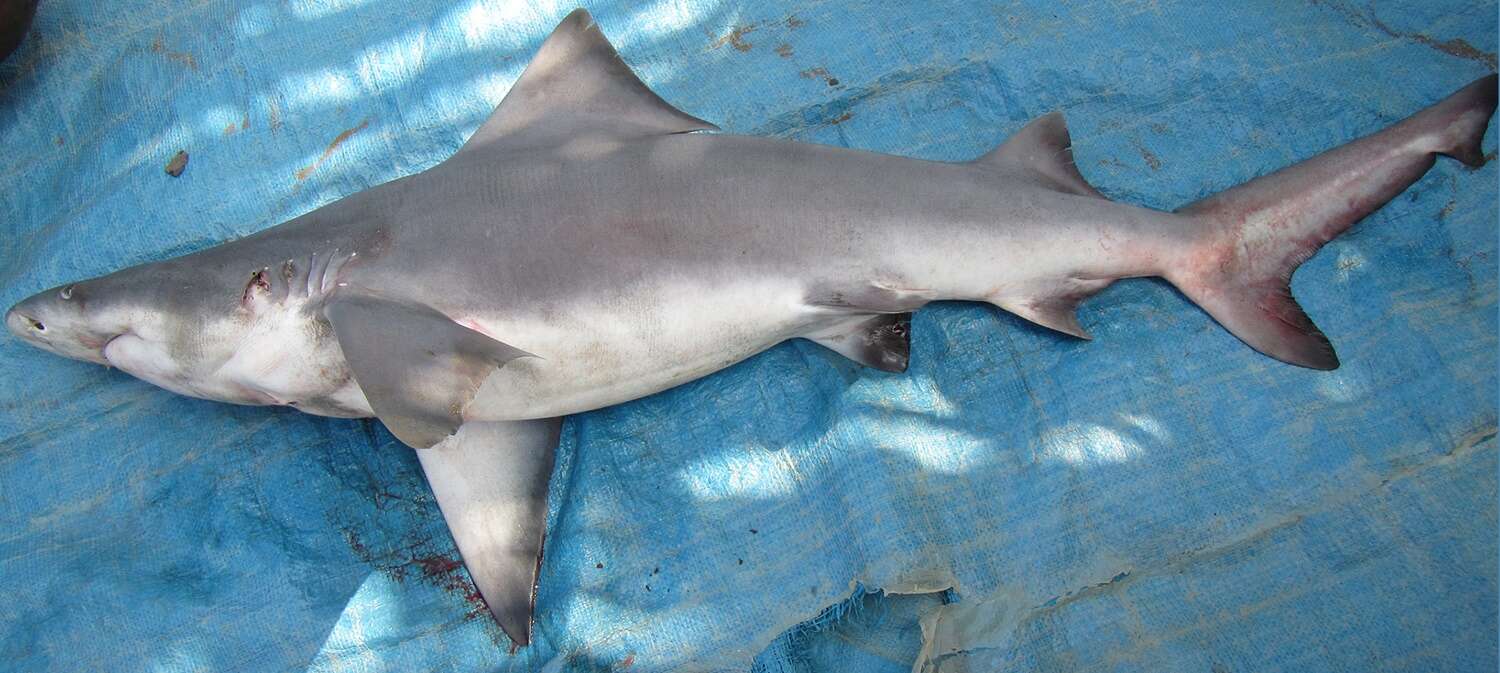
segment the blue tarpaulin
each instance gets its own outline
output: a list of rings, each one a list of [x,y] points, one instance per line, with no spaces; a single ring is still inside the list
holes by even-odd
[[[1162,281],[1123,281],[1086,303],[1080,318],[1095,341],[1070,340],[978,304],[939,303],[916,314],[911,371],[898,375],[861,368],[809,342],[790,342],[692,385],[567,420],[554,474],[533,645],[514,652],[477,600],[413,456],[379,424],[185,399],[110,370],[0,340],[0,662],[24,671],[822,671],[1495,671],[1497,639],[1497,317],[1496,172],[1442,160],[1426,178],[1305,264],[1292,288],[1340,352],[1343,368],[1323,373],[1282,365],[1248,349]],[[1082,172],[1110,198],[1170,209],[1388,125],[1496,68],[1495,2],[1086,2],[599,0],[588,7],[627,60],[664,99],[729,131],[953,161],[977,157],[1036,115],[1065,111]],[[446,158],[487,115],[570,4],[492,0],[46,0],[24,45],[0,70],[0,305],[41,288],[223,243]],[[180,150],[188,160],[179,178],[163,170]]]

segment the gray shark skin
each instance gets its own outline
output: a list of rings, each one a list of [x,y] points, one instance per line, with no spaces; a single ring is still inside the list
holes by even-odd
[[[1484,162],[1479,146],[1497,102],[1493,74],[1388,129],[1170,213],[1108,201],[1078,174],[1061,114],[1041,116],[989,154],[965,163],[923,161],[846,149],[713,133],[717,127],[670,107],[635,77],[582,9],[557,27],[493,115],[453,157],[428,170],[357,193],[260,233],[203,251],[48,290],[20,302],[5,315],[9,331],[46,351],[115,367],[177,393],[234,403],[291,406],[322,416],[377,417],[403,442],[415,448],[469,572],[501,627],[520,646],[529,642],[553,453],[562,416],[636,399],[709,374],[791,338],[809,338],[860,363],[894,372],[907,368],[909,313],[934,300],[981,300],[1068,335],[1088,338],[1074,315],[1079,303],[1121,277],[1163,276],[1250,347],[1286,363],[1325,370],[1339,365],[1330,343],[1289,295],[1290,274],[1318,248],[1407,188],[1444,154],[1476,167]]]

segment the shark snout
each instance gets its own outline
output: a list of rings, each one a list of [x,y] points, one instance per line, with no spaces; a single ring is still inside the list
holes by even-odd
[[[108,340],[97,335],[82,322],[76,311],[71,312],[55,305],[57,292],[50,291],[35,295],[11,307],[5,314],[5,324],[8,331],[35,347],[66,357],[100,363],[106,362],[101,348]]]
[[[8,310],[5,315],[5,324],[8,330],[15,335],[24,339],[35,339],[46,330],[45,324],[23,311],[17,306]]]

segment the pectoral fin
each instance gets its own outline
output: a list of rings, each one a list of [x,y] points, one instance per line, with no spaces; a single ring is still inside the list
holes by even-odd
[[[497,622],[517,646],[529,644],[536,585],[546,524],[546,495],[561,423],[559,418],[524,421],[466,423],[453,435],[429,449],[416,452],[467,569]]]
[[[427,448],[440,442],[456,431],[463,422],[463,412],[487,376],[505,363],[529,354],[462,326],[434,309],[381,298],[355,295],[337,297],[324,308],[349,366],[374,412],[397,438],[414,448]]]

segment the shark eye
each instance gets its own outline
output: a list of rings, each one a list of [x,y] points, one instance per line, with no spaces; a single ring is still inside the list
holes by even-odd
[[[43,323],[39,321],[34,319],[28,318],[31,324],[34,329],[40,332],[46,331],[46,327]]]
[[[73,294],[74,287],[73,285],[69,285],[62,288],[59,293],[60,298],[64,300],[68,300],[72,298]]]

